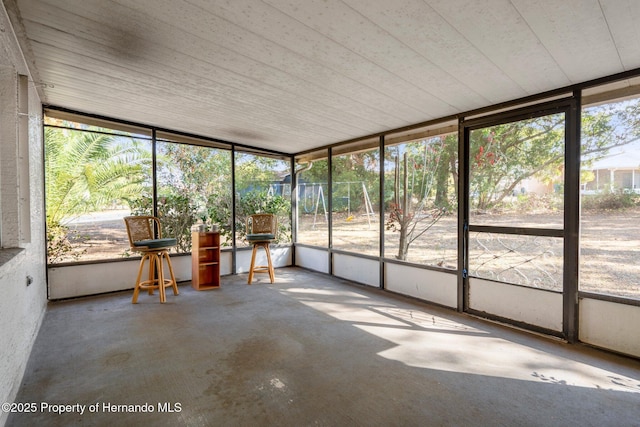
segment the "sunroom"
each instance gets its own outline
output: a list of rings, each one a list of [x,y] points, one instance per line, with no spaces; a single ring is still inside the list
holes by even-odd
[[[2,93],[5,104],[1,122],[0,281],[9,291],[1,303],[7,355],[0,369],[8,380],[0,391],[7,401],[14,400],[49,303],[131,290],[140,260],[129,248],[123,217],[147,213],[161,218],[164,231],[178,240],[170,255],[178,282],[187,287],[192,279],[192,226],[213,224],[220,230],[222,287],[247,273],[252,253],[244,225],[250,213],[267,212],[279,216],[278,240],[270,247],[277,274],[289,276],[299,268],[488,322],[495,322],[578,346],[589,346],[634,360],[640,357],[640,230],[639,159],[640,111],[640,51],[635,29],[640,6],[634,2],[472,2],[442,1],[370,2],[346,0],[331,2],[157,2],[4,0],[2,15]],[[155,297],[146,296],[142,302],[163,309]]]

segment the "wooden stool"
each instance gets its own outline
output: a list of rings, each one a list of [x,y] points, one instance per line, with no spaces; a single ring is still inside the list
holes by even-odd
[[[178,289],[168,251],[166,248],[159,250],[152,250],[144,251],[140,264],[133,295],[132,303],[136,305],[140,289],[148,290],[149,295],[153,295],[155,288],[159,290],[161,304],[166,302],[166,296],[165,287],[172,287],[174,295],[179,295]],[[141,280],[144,268],[148,260],[148,278],[145,280]],[[170,278],[165,280],[163,260],[165,260],[169,272]]]
[[[270,278],[270,282],[274,284],[275,276],[274,269],[272,263],[270,255],[270,249],[269,247],[270,241],[263,241],[259,242],[254,242],[253,246],[251,262],[248,279],[248,284],[251,284],[253,279],[254,273],[268,273]],[[256,266],[255,263],[256,255],[258,247],[263,247],[266,253],[268,265],[260,265]]]
[[[176,281],[169,255],[169,249],[177,244],[176,238],[162,238],[159,218],[150,216],[128,216],[124,218],[130,243],[131,250],[142,254],[133,294],[132,303],[136,305],[140,289],[147,290],[150,296],[155,289],[159,290],[161,304],[166,302],[166,287],[172,287],[174,295],[179,295]],[[146,261],[148,264],[148,276],[146,280],[141,280]],[[167,266],[170,278],[165,279],[163,259]]]
[[[251,262],[248,279],[248,284],[252,283],[254,273],[269,273],[270,281],[273,284],[275,280],[275,275],[270,253],[270,249],[269,244],[276,239],[277,229],[277,217],[273,214],[254,214],[247,217],[246,223],[247,241],[253,245]],[[255,260],[258,247],[264,248],[267,258],[268,265],[263,265],[255,266]]]

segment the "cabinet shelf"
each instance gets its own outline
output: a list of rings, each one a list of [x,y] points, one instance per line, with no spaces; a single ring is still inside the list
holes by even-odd
[[[218,285],[201,285],[196,289],[200,291],[207,290],[217,289],[221,287]]]
[[[220,287],[220,257],[219,232],[192,232],[192,287],[197,290],[206,290],[215,289]]]

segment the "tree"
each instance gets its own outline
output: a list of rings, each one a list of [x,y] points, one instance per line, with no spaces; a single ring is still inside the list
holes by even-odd
[[[150,168],[150,154],[134,140],[101,133],[45,127],[45,154],[46,208],[48,221],[64,225],[75,217],[84,213],[102,208],[116,201],[125,200],[136,197],[143,189],[147,176],[145,170]]]
[[[564,159],[564,114],[555,114],[532,119],[524,120],[472,131],[471,135],[469,160],[470,166],[470,193],[472,206],[479,211],[487,210],[501,203],[506,197],[511,195],[526,178],[549,176],[561,172]]]
[[[505,198],[517,192],[526,179],[535,178],[542,182],[563,184],[565,145],[565,114],[554,114],[475,130],[471,132],[469,161],[470,165],[470,192],[472,207],[480,211],[490,210],[500,205]],[[640,122],[640,107],[637,100],[630,102],[610,104],[582,110],[582,138],[581,155],[585,165],[605,155],[611,148],[625,145],[637,140],[639,136],[638,129],[634,124]]]
[[[355,211],[365,208],[365,197],[368,196],[371,203],[372,207],[379,205],[379,167],[380,155],[377,149],[363,151],[334,156],[332,159],[332,185],[333,211],[336,212],[349,209]],[[365,196],[365,187],[367,193]],[[314,171],[313,167],[310,172]]]
[[[202,203],[206,200],[209,194],[218,194],[222,197],[231,195],[231,151],[176,143],[158,143],[158,183],[164,193],[172,191],[183,194],[188,194]]]
[[[387,150],[388,160],[394,160],[392,201],[388,205],[388,215],[385,226],[387,230],[399,232],[399,245],[396,259],[406,260],[411,243],[426,233],[447,211],[447,207],[451,206],[456,202],[448,200],[450,182],[443,183],[443,177],[437,174],[449,175],[442,173],[441,163],[449,164],[446,151],[446,136],[410,142]]]
[[[440,136],[441,141],[440,158],[435,173],[435,182],[436,188],[435,205],[446,209],[450,212],[456,205],[458,190],[458,171],[457,167],[458,161],[458,133]]]
[[[243,153],[237,153],[235,161],[236,177],[236,191],[242,193],[255,190],[262,191],[260,190],[268,191],[270,185],[282,181],[283,175],[289,172],[289,163],[280,159],[266,156]]]
[[[161,220],[165,235],[177,238],[177,252],[191,252],[191,227],[199,221],[210,222],[209,206],[221,206],[229,203],[231,199],[231,151],[169,142],[157,144],[158,160],[158,215]],[[147,194],[146,209],[151,213],[151,194]]]
[[[269,194],[265,191],[251,191],[237,198],[235,215],[236,229],[236,235],[237,239],[244,239],[246,235],[246,218],[250,215],[256,213],[272,213],[278,215],[278,231],[276,235],[276,243],[285,243],[291,241],[291,230],[289,224],[289,219],[291,212],[291,205],[289,200],[281,195],[273,194]],[[232,214],[231,199],[228,200],[211,200],[208,204],[208,214],[212,221],[219,225],[221,236],[225,237],[226,244],[232,243]]]
[[[236,156],[236,177],[235,198],[236,204],[235,219],[231,215],[231,206],[224,207],[209,203],[209,212],[219,218],[228,218],[225,226],[230,238],[231,221],[235,220],[236,238],[241,241],[245,236],[246,218],[250,215],[256,213],[272,213],[278,215],[278,232],[276,238],[277,243],[291,242],[291,221],[290,184],[285,182],[286,175],[291,176],[290,163],[280,158],[239,152]]]
[[[232,241],[232,226],[233,222],[231,176],[232,162],[231,151],[169,142],[160,142],[157,146],[158,193],[157,210],[162,223],[163,234],[177,238],[177,251],[188,253],[191,249],[191,226],[200,221],[218,225],[221,235],[226,238],[220,243],[228,246]],[[275,158],[238,153],[236,157],[236,229],[238,238],[244,237],[244,219],[248,214],[260,211],[279,214],[279,233],[278,238],[280,242],[290,241],[289,200],[280,194],[274,194],[274,184],[280,183],[283,166],[283,161]],[[153,210],[150,188],[132,206],[135,214],[150,214]]]
[[[150,169],[150,154],[135,139],[108,134],[99,129],[95,131],[66,129],[46,126],[45,131],[45,189],[46,221],[48,237],[47,245],[49,262],[59,261],[68,255],[77,258],[81,255],[71,242],[68,225],[71,220],[80,215],[91,211],[100,210],[113,203],[136,198],[142,191],[148,178],[145,171]]]

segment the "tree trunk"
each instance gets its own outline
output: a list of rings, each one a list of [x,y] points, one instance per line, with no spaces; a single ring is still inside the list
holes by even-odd
[[[398,217],[400,228],[399,248],[398,251],[397,259],[402,260],[406,260],[409,247],[409,237],[408,233],[410,222],[410,200],[408,186],[408,158],[406,152],[403,157],[403,170],[404,174],[403,179],[403,191],[401,200],[401,204],[399,207],[399,213]],[[397,179],[396,184],[396,188],[400,187]]]
[[[399,245],[398,254],[396,258],[400,260],[406,260],[407,258],[409,246],[409,240],[407,234],[408,226],[406,225],[402,226],[401,224],[400,232]]]
[[[448,197],[449,177],[449,157],[447,152],[443,152],[439,163],[436,172],[436,186],[435,205],[439,207],[449,207]]]

